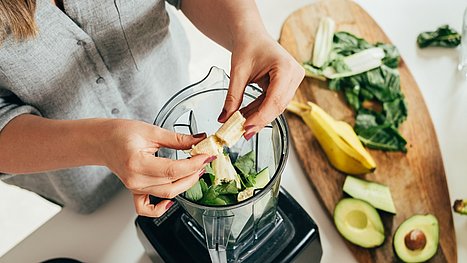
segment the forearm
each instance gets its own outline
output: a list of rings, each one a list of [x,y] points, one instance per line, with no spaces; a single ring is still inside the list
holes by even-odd
[[[0,133],[0,172],[16,174],[33,173],[74,167],[88,165],[103,165],[102,161],[99,155],[98,139],[101,133],[98,128],[106,121],[102,119],[66,120],[53,120],[47,119],[33,115],[25,114],[17,117],[10,121]]]
[[[237,0],[233,1],[219,0],[182,0],[181,8],[183,12],[198,29],[206,35],[230,51],[240,42],[245,41],[250,41],[253,36],[255,37],[267,36],[267,34],[258,11],[255,1],[249,0]]]

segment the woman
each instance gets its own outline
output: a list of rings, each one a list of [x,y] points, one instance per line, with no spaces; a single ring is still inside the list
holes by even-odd
[[[169,199],[183,192],[196,182],[204,166],[213,160],[213,156],[199,155],[190,159],[175,161],[154,157],[154,153],[161,147],[186,150],[204,138],[205,133],[192,136],[173,133],[150,124],[163,103],[181,87],[186,73],[186,42],[176,21],[169,26],[169,18],[163,0],[143,0],[125,1],[115,0],[83,1],[61,0],[0,0],[0,160],[0,175],[3,181],[34,191],[51,200],[82,213],[92,212],[120,188],[120,180],[133,194],[137,214],[156,217],[163,214],[174,202],[166,200],[154,205],[150,204],[148,194]],[[206,35],[232,52],[229,91],[218,121],[223,122],[240,107],[245,85],[250,82],[259,83],[265,94],[248,106],[245,138],[249,139],[284,110],[303,77],[303,69],[266,32],[254,2],[250,0],[222,1],[210,0],[167,1],[176,6]]]

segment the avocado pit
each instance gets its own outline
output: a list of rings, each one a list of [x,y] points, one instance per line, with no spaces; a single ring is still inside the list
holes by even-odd
[[[418,250],[423,249],[426,245],[427,240],[425,235],[422,231],[418,229],[414,229],[407,234],[404,239],[406,247],[411,250]]]

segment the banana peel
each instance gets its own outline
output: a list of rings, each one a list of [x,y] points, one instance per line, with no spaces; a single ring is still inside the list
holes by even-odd
[[[293,101],[286,108],[291,112],[300,116],[305,123],[310,129],[318,141],[328,158],[331,164],[338,170],[342,172],[355,175],[373,172],[376,168],[376,163],[363,146],[351,126],[345,122],[341,121],[337,121],[333,118],[317,105],[311,102],[305,104]]]

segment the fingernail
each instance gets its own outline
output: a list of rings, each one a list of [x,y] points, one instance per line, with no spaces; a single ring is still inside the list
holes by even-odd
[[[167,210],[174,205],[174,201],[169,201],[171,202],[167,203],[166,207],[166,211]]]
[[[205,133],[199,133],[192,136],[195,138],[204,138],[208,135]]]
[[[207,164],[211,162],[217,158],[217,156],[211,156],[207,158],[204,162],[204,164]]]
[[[245,126],[244,129],[245,129],[245,133],[249,133],[251,130],[255,128],[255,125],[247,125],[249,126]]]
[[[244,136],[244,137],[247,141],[251,139],[256,133],[254,132],[249,132],[251,133],[246,133]]]
[[[218,122],[222,122],[220,121],[223,120],[225,117],[227,113],[225,109],[224,108],[218,118]]]
[[[200,171],[199,176],[200,177],[202,177],[204,174],[206,170],[204,168]]]

